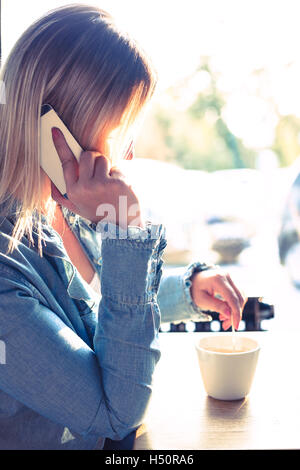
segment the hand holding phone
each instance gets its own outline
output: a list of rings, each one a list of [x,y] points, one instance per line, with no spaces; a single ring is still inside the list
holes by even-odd
[[[125,228],[129,225],[135,225],[143,228],[144,224],[142,220],[139,202],[137,196],[118,171],[111,168],[109,160],[105,156],[93,151],[81,151],[79,159],[77,159],[60,129],[53,127],[52,132],[53,142],[58,156],[60,160],[63,173],[68,200],[66,200],[56,186],[52,182],[52,198],[69,209],[94,223],[104,219]]]
[[[124,180],[124,175],[115,167],[111,169],[109,160],[104,156],[93,151],[84,152],[74,137],[52,107],[47,104],[42,106],[41,119],[41,166],[51,180],[52,196],[54,200],[74,212],[96,223],[104,218],[105,207],[111,209],[111,214],[106,215],[105,220],[125,226],[131,223],[142,226],[138,200],[132,189]],[[131,158],[133,149],[131,144],[125,158]],[[123,198],[121,203],[120,196],[126,197],[126,205]],[[97,208],[101,205],[97,216]]]

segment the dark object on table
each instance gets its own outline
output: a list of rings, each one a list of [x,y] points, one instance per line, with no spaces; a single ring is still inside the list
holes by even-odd
[[[261,327],[261,321],[274,318],[274,306],[267,303],[263,302],[261,297],[249,297],[247,302],[244,308],[243,315],[243,320],[245,323],[245,331],[264,331]],[[196,327],[195,330],[197,332],[211,332],[211,322],[195,322]],[[186,332],[185,323],[180,323],[176,325],[171,324],[170,332]],[[219,321],[219,314],[215,312],[208,312],[214,321]],[[224,331],[222,327],[221,321],[220,324],[220,331]]]
[[[261,327],[261,321],[274,318],[274,306],[269,304],[262,301],[262,298],[250,297],[247,302],[244,308],[243,317],[243,321],[244,319],[246,325],[245,330],[254,331],[264,331]]]

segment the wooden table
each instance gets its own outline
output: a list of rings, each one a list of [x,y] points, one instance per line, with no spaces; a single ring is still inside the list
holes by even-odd
[[[154,373],[153,394],[145,418],[144,423],[138,431],[134,449],[175,450],[214,449],[300,449],[300,331],[295,331],[273,332],[242,332],[238,333],[258,340],[261,345],[261,349],[256,372],[250,394],[243,400],[227,402],[216,400],[207,396],[203,386],[194,345],[199,338],[213,333],[160,333],[162,356]]]

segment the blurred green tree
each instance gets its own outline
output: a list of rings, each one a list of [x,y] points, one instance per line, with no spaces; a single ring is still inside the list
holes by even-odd
[[[253,167],[255,162],[255,152],[244,147],[241,140],[235,137],[228,127],[222,116],[222,110],[225,104],[225,99],[218,90],[213,72],[209,65],[209,58],[204,58],[202,64],[195,73],[207,72],[209,80],[206,88],[196,93],[193,102],[183,109],[176,108],[176,101],[183,90],[189,88],[189,77],[184,81],[179,88],[173,87],[168,90],[170,101],[174,99],[175,109],[170,106],[157,106],[154,116],[164,144],[168,151],[165,155],[164,160],[174,162],[187,169],[200,169],[208,171],[223,169]]]
[[[161,98],[154,106],[137,142],[137,155],[144,158],[153,158],[177,164],[187,169],[195,169],[209,171],[238,168],[255,168],[259,149],[247,147],[230,129],[226,122],[223,111],[226,104],[226,95],[218,87],[218,76],[211,66],[209,57],[202,57],[200,65],[195,73],[168,89]],[[266,84],[269,79],[268,71],[262,70],[252,72],[252,83],[249,78],[249,83],[253,84],[253,76],[256,80],[256,92],[259,97],[267,102],[271,99],[270,108],[274,110],[278,117],[278,123],[275,129],[275,137],[273,143],[270,147],[278,157],[281,166],[290,165],[300,154],[300,119],[293,115],[281,116],[278,110],[275,97],[264,93]]]

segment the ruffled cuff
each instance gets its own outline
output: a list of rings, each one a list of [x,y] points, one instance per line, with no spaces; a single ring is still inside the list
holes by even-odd
[[[139,241],[152,240],[157,240],[162,236],[162,231],[166,229],[160,224],[156,225],[151,223],[151,221],[146,221],[144,229],[138,226],[129,226],[125,229],[115,224],[108,222],[103,222],[99,221],[98,223],[90,223],[89,226],[94,230],[101,234],[101,239],[116,239],[120,240],[127,239]],[[163,236],[165,236],[164,232]]]
[[[97,232],[101,233],[103,263],[101,281],[102,281],[101,290],[102,294],[113,295],[121,301],[128,302],[145,302],[150,301],[156,298],[162,274],[162,255],[167,243],[165,236],[166,228],[161,224],[154,225],[149,221],[147,221],[144,229],[134,226],[129,226],[126,230],[114,224],[107,222],[98,222],[97,227]]]

